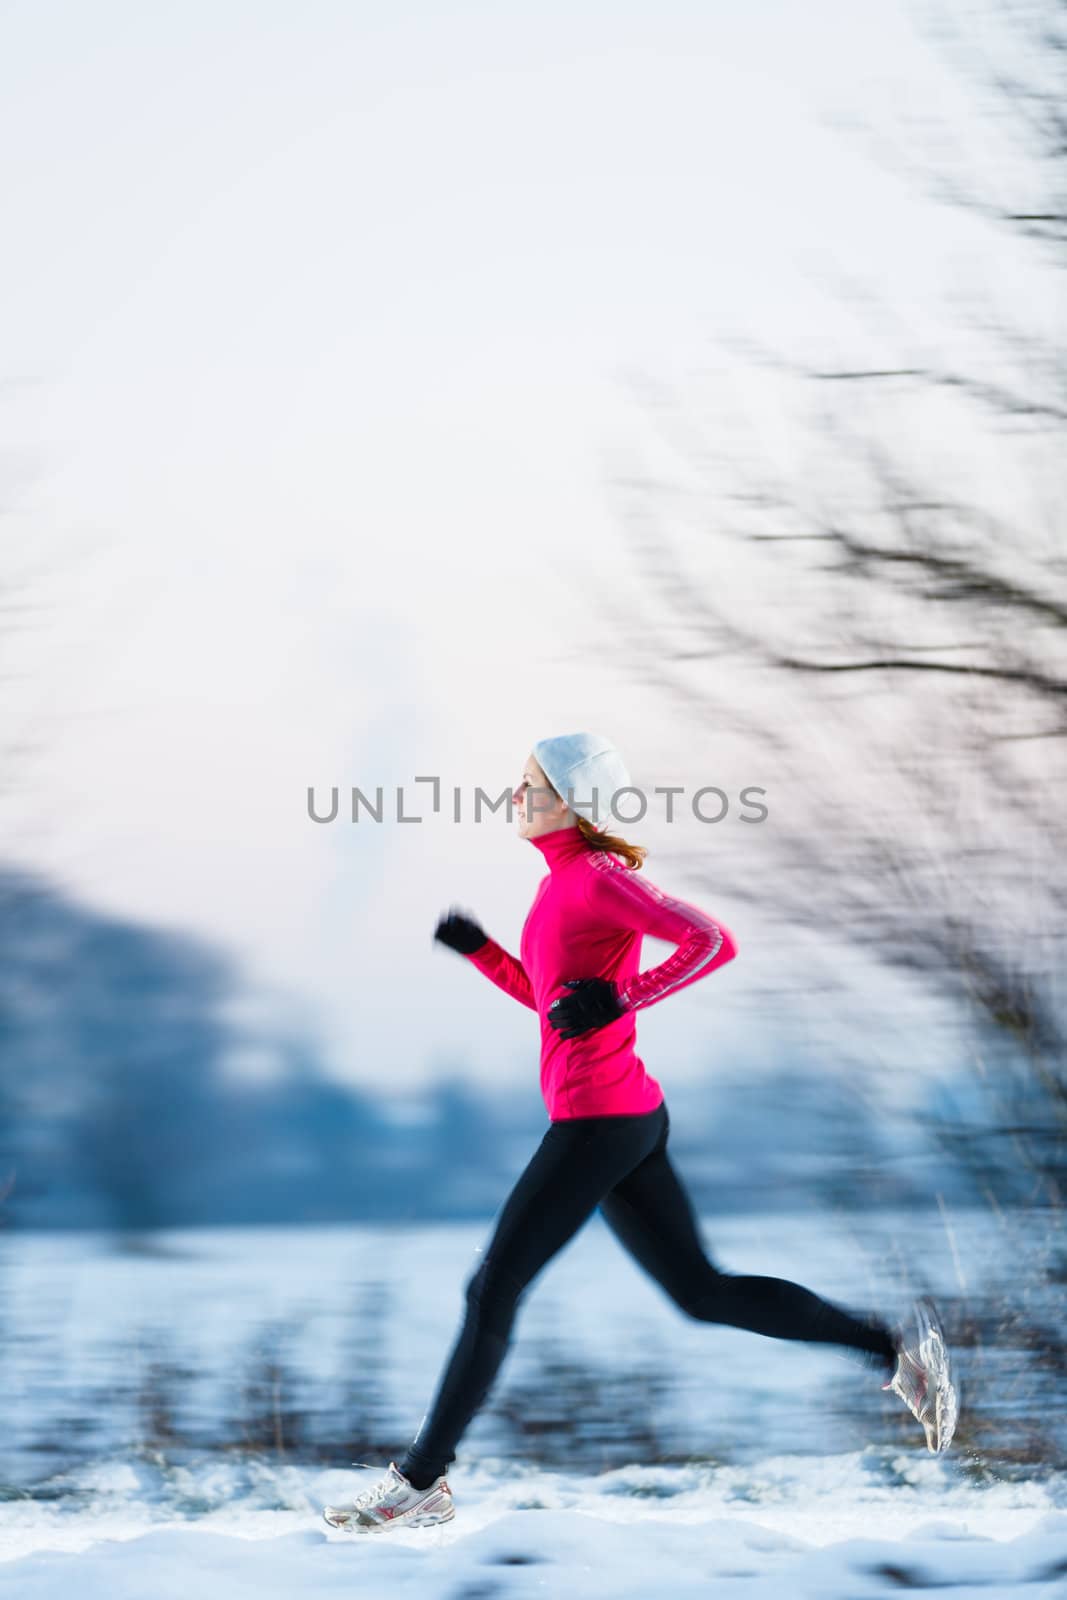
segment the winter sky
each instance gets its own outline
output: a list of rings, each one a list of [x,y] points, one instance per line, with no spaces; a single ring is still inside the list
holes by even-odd
[[[5,717],[38,741],[3,794],[8,853],[61,877],[71,892],[106,910],[201,933],[235,953],[259,990],[282,989],[323,1034],[332,1069],[347,1078],[416,1080],[445,1057],[491,1077],[536,1071],[532,1019],[430,942],[438,911],[458,901],[513,950],[543,862],[504,825],[312,825],[305,813],[306,786],[409,784],[416,773],[495,792],[514,782],[535,738],[584,726],[609,733],[651,782],[722,782],[713,747],[678,749],[659,707],[625,675],[625,645],[597,620],[595,562],[616,546],[606,469],[642,431],[627,379],[730,381],[716,338],[749,332],[774,345],[839,353],[860,335],[855,307],[827,289],[827,279],[871,283],[913,326],[937,322],[942,296],[974,260],[978,224],[933,206],[829,118],[965,112],[968,102],[903,3],[652,3],[430,4],[190,0],[180,6],[36,1],[0,9],[0,134],[7,247],[2,254],[5,553],[43,607],[9,643]],[[730,1031],[722,982],[643,1024],[645,1059],[679,1074],[707,1063],[696,1020]],[[724,786],[767,780],[755,750]],[[734,926],[740,908],[704,901]]]

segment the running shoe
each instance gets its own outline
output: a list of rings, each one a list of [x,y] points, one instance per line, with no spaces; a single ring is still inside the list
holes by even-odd
[[[450,1521],[455,1514],[451,1491],[443,1474],[430,1487],[422,1490],[416,1489],[399,1470],[395,1462],[391,1462],[385,1475],[375,1486],[349,1503],[325,1507],[322,1515],[329,1525],[350,1532],[367,1532],[402,1527],[423,1527]]]
[[[958,1413],[958,1400],[951,1376],[949,1357],[940,1318],[932,1300],[925,1296],[915,1301],[913,1311],[917,1328],[917,1335],[909,1341],[901,1334],[898,1339],[897,1366],[894,1375],[882,1387],[897,1393],[923,1427],[928,1448],[933,1454],[946,1451],[955,1432]]]

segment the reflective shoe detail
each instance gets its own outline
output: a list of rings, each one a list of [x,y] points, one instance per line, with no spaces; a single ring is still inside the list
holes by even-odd
[[[399,1470],[395,1462],[391,1462],[387,1471],[375,1486],[349,1503],[324,1507],[323,1516],[329,1525],[348,1531],[366,1532],[397,1527],[422,1527],[450,1521],[455,1514],[451,1491],[443,1474],[426,1490],[415,1489]]]
[[[945,1452],[951,1442],[957,1422],[958,1402],[951,1376],[949,1358],[942,1328],[933,1300],[922,1296],[913,1307],[918,1335],[911,1341],[900,1340],[896,1373],[882,1388],[897,1393],[923,1427],[928,1449],[933,1453]]]

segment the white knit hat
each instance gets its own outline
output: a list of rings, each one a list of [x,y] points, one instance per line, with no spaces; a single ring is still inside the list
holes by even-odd
[[[540,740],[533,745],[533,755],[553,786],[570,807],[588,819],[598,829],[605,829],[611,820],[611,803],[617,791],[632,787],[630,777],[620,754],[608,739],[592,733],[582,732]]]

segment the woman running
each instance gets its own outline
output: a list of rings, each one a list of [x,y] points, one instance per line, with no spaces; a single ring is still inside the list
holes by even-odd
[[[518,833],[538,850],[548,865],[522,930],[519,960],[503,949],[472,919],[454,908],[438,922],[434,938],[458,952],[509,995],[538,1014],[541,1034],[541,1089],[551,1124],[502,1208],[480,1265],[465,1286],[466,1314],[433,1401],[404,1457],[374,1487],[348,1504],[325,1507],[327,1523],[353,1532],[430,1525],[455,1516],[446,1475],[464,1430],[487,1397],[508,1348],[518,1305],[535,1277],[598,1209],[623,1245],[688,1316],[781,1339],[819,1342],[851,1349],[898,1394],[923,1426],[930,1451],[946,1449],[955,1424],[955,1403],[940,1324],[928,1299],[914,1304],[918,1335],[911,1341],[876,1318],[857,1315],[788,1280],[723,1272],[706,1254],[690,1200],[667,1154],[670,1121],[662,1089],[635,1052],[636,1014],[734,960],[738,943],[723,923],[638,876],[647,850],[608,832],[575,808],[600,816],[618,791],[632,787],[619,753],[605,738],[583,732],[537,742],[511,799],[519,808]],[[640,971],[641,940],[645,935],[675,944],[675,951],[656,966]]]

